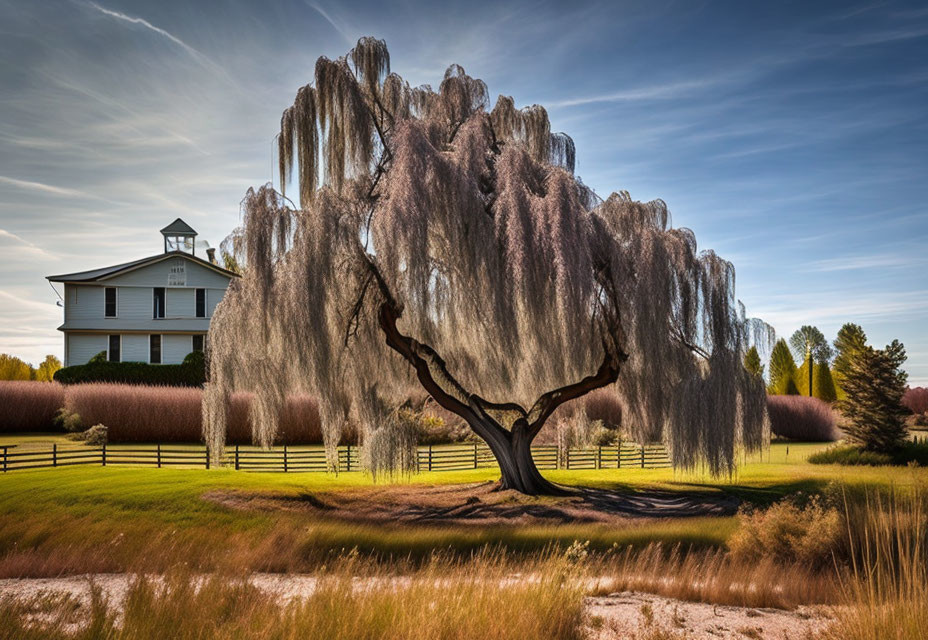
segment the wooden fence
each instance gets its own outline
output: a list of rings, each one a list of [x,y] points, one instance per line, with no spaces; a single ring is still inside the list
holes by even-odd
[[[116,465],[189,468],[209,468],[214,464],[203,445],[107,445],[96,447],[77,445],[30,445],[0,446],[0,468],[3,472],[19,470],[84,465],[112,466]],[[264,450],[257,447],[237,445],[226,449],[218,465],[245,471],[299,472],[348,472],[361,470],[361,452],[358,446],[338,447],[337,465],[329,465],[322,446],[286,446]],[[666,451],[662,445],[642,446],[624,443],[618,446],[560,450],[555,446],[535,446],[532,450],[538,469],[593,469],[658,468],[671,466]],[[422,446],[418,448],[417,465],[419,471],[447,471],[497,467],[496,462],[489,448],[481,444]]]

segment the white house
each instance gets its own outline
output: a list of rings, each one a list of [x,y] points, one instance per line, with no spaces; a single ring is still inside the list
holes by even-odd
[[[235,273],[218,266],[212,249],[207,249],[208,260],[195,256],[195,231],[179,218],[160,231],[164,238],[164,253],[129,262],[93,270],[46,277],[52,283],[63,283],[64,322],[58,329],[64,333],[64,366],[84,364],[97,353],[106,352],[109,361],[134,361],[155,364],[179,364],[192,351],[203,349],[211,317]]]

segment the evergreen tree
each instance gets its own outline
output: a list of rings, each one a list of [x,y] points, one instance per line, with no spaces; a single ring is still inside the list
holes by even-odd
[[[833,364],[834,383],[840,386],[850,366],[850,359],[855,351],[866,347],[867,337],[861,326],[853,323],[846,323],[841,327],[834,342],[835,357]]]
[[[752,374],[762,378],[764,373],[764,365],[762,365],[759,354],[755,346],[751,346],[745,354],[744,363],[745,368]]]
[[[821,331],[816,326],[804,325],[790,337],[790,345],[797,357],[808,363],[806,388],[810,396],[814,394],[813,385],[814,361],[827,362],[832,358],[831,348]]]
[[[781,338],[775,345],[771,354],[770,365],[770,382],[768,388],[769,393],[777,395],[795,395],[799,393],[795,383],[796,365],[786,341]]]
[[[813,378],[812,397],[814,397],[830,403],[837,400],[837,390],[834,383],[831,370],[827,362],[816,362],[813,374]],[[798,388],[800,389],[800,395],[809,396],[807,383],[808,377],[808,360],[798,368],[794,377]]]
[[[906,386],[907,374],[899,369],[906,358],[904,347],[897,339],[885,349],[880,351],[867,346],[853,350],[849,359],[844,380],[845,399],[836,404],[846,419],[844,430],[850,439],[865,449],[878,452],[891,452],[903,442],[907,434],[905,419],[907,412],[901,402]]]

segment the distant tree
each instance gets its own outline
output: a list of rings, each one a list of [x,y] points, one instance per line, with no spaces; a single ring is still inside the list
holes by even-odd
[[[768,387],[769,393],[776,395],[799,395],[795,381],[796,371],[796,365],[786,341],[782,338],[776,342],[772,351],[769,366],[770,381]]]
[[[751,346],[745,354],[744,363],[745,368],[751,373],[756,376],[763,378],[764,372],[764,365],[762,365],[759,353],[755,346]]]
[[[846,397],[835,405],[845,416],[844,430],[848,438],[865,449],[878,452],[891,452],[903,442],[907,434],[905,419],[908,411],[901,405],[906,386],[907,374],[900,369],[906,358],[904,347],[897,339],[883,350],[877,350],[869,346],[855,350],[849,359],[844,381]]]
[[[904,406],[910,410],[913,414],[921,414],[928,413],[928,388],[922,387],[915,387],[913,388],[908,388],[905,393],[902,401]]]
[[[29,364],[14,356],[7,354],[0,354],[0,380],[32,380],[35,376],[35,372]]]
[[[836,338],[833,343],[835,357],[833,363],[833,372],[836,384],[840,384],[849,367],[849,360],[855,350],[865,347],[867,343],[867,337],[861,326],[854,323],[846,323],[839,330]]]
[[[227,270],[240,275],[243,273],[240,265],[233,254],[226,250],[222,250],[221,255],[223,262],[223,267]]]
[[[814,362],[818,361],[827,363],[832,357],[831,347],[820,330],[815,326],[804,325],[790,337],[790,344],[797,358],[808,362],[808,383],[807,387],[809,396],[813,395],[813,384]]]
[[[62,368],[62,363],[58,358],[53,355],[47,355],[45,359],[38,367],[35,373],[35,380],[49,382],[53,381],[55,372]]]
[[[812,397],[831,403],[837,400],[837,392],[830,368],[827,362],[816,362],[813,377]],[[809,395],[807,386],[809,361],[805,361],[797,370],[794,379],[796,381],[797,387],[801,387],[800,395],[807,396]]]

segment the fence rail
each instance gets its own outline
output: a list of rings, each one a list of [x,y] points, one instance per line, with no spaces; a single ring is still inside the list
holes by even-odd
[[[215,464],[206,447],[201,445],[105,445],[98,447],[79,445],[30,445],[0,447],[0,469],[4,472],[20,470],[82,465],[175,467],[208,469]],[[337,463],[330,466],[322,446],[286,446],[269,449],[236,445],[225,450],[219,461],[219,466],[245,471],[282,472],[342,472],[359,471],[362,467],[361,449],[357,446],[342,446],[337,449]],[[532,448],[533,457],[539,469],[594,469],[661,468],[671,466],[664,446],[623,443],[617,446],[562,450],[555,446],[538,445]],[[419,471],[448,471],[498,467],[489,447],[481,444],[422,446],[417,450],[417,467]]]

